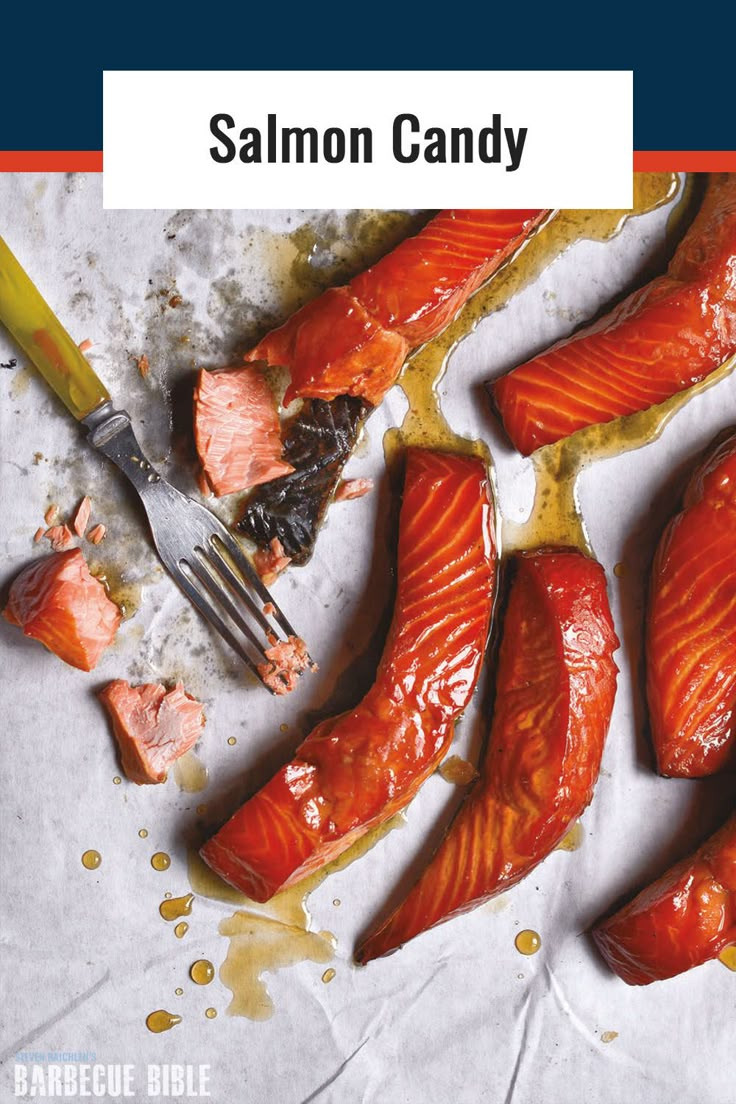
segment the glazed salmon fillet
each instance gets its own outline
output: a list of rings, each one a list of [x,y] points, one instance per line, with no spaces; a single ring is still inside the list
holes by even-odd
[[[398,908],[359,948],[355,960],[364,963],[392,952],[423,931],[477,906],[519,882],[554,849],[591,800],[598,774],[615,695],[617,669],[612,656],[618,644],[608,604],[605,577],[602,566],[575,550],[549,548],[516,554],[497,667],[496,698],[489,744],[481,773],[430,862]]]
[[[271,390],[263,374],[254,368],[241,367],[209,371],[200,370],[194,394],[194,428],[195,444],[206,481],[217,497],[235,493],[292,472],[294,467],[281,459],[283,449],[278,418]]]
[[[409,351],[437,335],[449,323],[463,304],[521,245],[550,212],[540,210],[443,210],[416,236],[408,238],[378,262],[343,287],[330,289],[301,309],[280,328],[268,334],[245,358],[250,361],[262,361],[290,369],[291,382],[284,399],[286,404],[298,397],[330,400],[342,395],[359,396],[375,407],[395,381]]]
[[[156,784],[166,781],[168,771],[175,761],[192,748],[202,734],[205,722],[202,704],[185,692],[180,682],[170,692],[161,684],[145,684],[133,687],[126,680],[114,680],[99,693],[99,698],[109,713],[120,754],[122,768],[129,779],[138,784]]]
[[[20,572],[11,585],[8,602],[2,615],[12,624],[21,628],[26,635],[38,640],[68,664],[85,671],[93,671],[104,652],[114,639],[121,620],[120,610],[108,597],[101,582],[92,576],[81,550],[75,549],[60,551],[33,562]]]
[[[699,777],[736,765],[736,561],[733,538],[736,533],[736,433],[732,429],[715,441],[694,473],[685,493],[682,511],[669,522],[658,545],[652,570],[646,631],[647,691],[652,735],[659,773],[669,776]]]
[[[399,536],[397,597],[393,620],[373,687],[354,709],[318,724],[298,749],[295,756],[202,847],[201,856],[221,877],[261,902],[334,859],[367,831],[405,807],[443,757],[452,738],[455,720],[467,705],[476,684],[486,644],[496,585],[496,555],[491,487],[483,462],[458,455],[414,449],[408,451]]]
[[[736,944],[736,814],[693,855],[675,866],[612,917],[600,923],[593,931],[593,937],[603,957],[614,972],[630,985],[644,985],[675,976],[716,957],[727,947]]]
[[[629,296],[612,313],[489,385],[493,400],[513,445],[526,456],[587,426],[604,423],[648,408],[703,380],[736,351],[736,174],[711,174],[702,207],[676,251],[666,274]]]

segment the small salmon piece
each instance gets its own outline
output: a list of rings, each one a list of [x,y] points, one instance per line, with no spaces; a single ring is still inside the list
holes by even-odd
[[[102,584],[90,574],[87,564],[80,550],[75,548],[67,551],[57,552],[34,562],[20,572],[11,585],[8,603],[2,615],[12,624],[21,628],[26,635],[38,640],[68,664],[86,671],[94,669],[106,648],[112,643],[121,620],[120,610],[108,597]]]
[[[291,561],[290,557],[286,556],[282,545],[278,538],[273,538],[267,550],[260,549],[254,554],[253,561],[254,566],[266,587],[270,587]]]
[[[267,662],[258,666],[258,672],[264,684],[276,695],[284,695],[294,690],[301,674],[308,668],[315,672],[318,668],[310,659],[305,643],[301,638],[289,636],[286,641],[274,643],[264,652]]]
[[[149,375],[150,369],[150,364],[147,356],[144,352],[139,358],[135,358],[139,373],[144,380]]]
[[[205,477],[217,497],[238,492],[293,472],[293,466],[282,460],[283,447],[275,401],[266,379],[258,369],[246,366],[212,371],[201,370],[194,393],[194,430],[196,447]]]
[[[33,538],[34,543],[38,543],[44,537],[46,530],[44,527],[39,527],[36,531]]]
[[[339,485],[335,494],[335,502],[355,499],[365,496],[373,487],[374,483],[373,479],[368,477],[342,480]]]
[[[80,538],[84,537],[91,511],[91,501],[88,496],[84,496],[76,510],[72,523],[75,532]]]
[[[54,551],[65,551],[72,547],[74,538],[72,532],[66,524],[51,526],[45,532],[44,536],[49,540]]]
[[[53,526],[57,521],[59,517],[59,507],[55,504],[50,504],[44,515],[44,520],[47,526]]]
[[[93,342],[88,338],[80,342],[78,346],[80,353],[84,354],[88,351],[93,347]]]
[[[97,524],[91,529],[87,535],[87,539],[94,545],[99,545],[106,535],[107,530],[105,524]]]
[[[202,704],[184,691],[180,682],[170,692],[161,684],[145,684],[134,687],[124,680],[114,680],[99,693],[99,697],[111,717],[115,737],[119,747],[122,767],[127,777],[137,784],[157,784],[166,781],[168,770],[174,762],[192,748],[201,735],[205,722]]]
[[[263,613],[267,616],[272,616],[275,612],[275,605],[271,602],[266,602],[263,607]]]

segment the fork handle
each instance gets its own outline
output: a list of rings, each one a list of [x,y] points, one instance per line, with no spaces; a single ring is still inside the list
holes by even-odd
[[[110,398],[109,393],[73,340],[56,317],[30,278],[0,236],[0,319],[29,358],[78,421]]]

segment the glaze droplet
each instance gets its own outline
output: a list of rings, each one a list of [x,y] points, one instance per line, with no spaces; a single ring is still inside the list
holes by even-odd
[[[536,931],[525,929],[517,934],[515,941],[515,948],[523,955],[528,956],[537,953],[541,946],[542,941],[540,936]]]
[[[91,870],[97,869],[101,864],[102,859],[100,853],[95,850],[86,850],[81,857],[82,864],[86,869]]]

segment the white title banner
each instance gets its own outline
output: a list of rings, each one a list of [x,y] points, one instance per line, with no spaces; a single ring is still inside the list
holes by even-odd
[[[109,208],[494,208],[630,208],[632,201],[632,73],[627,71],[523,72],[423,72],[110,71],[104,73],[104,207]]]

